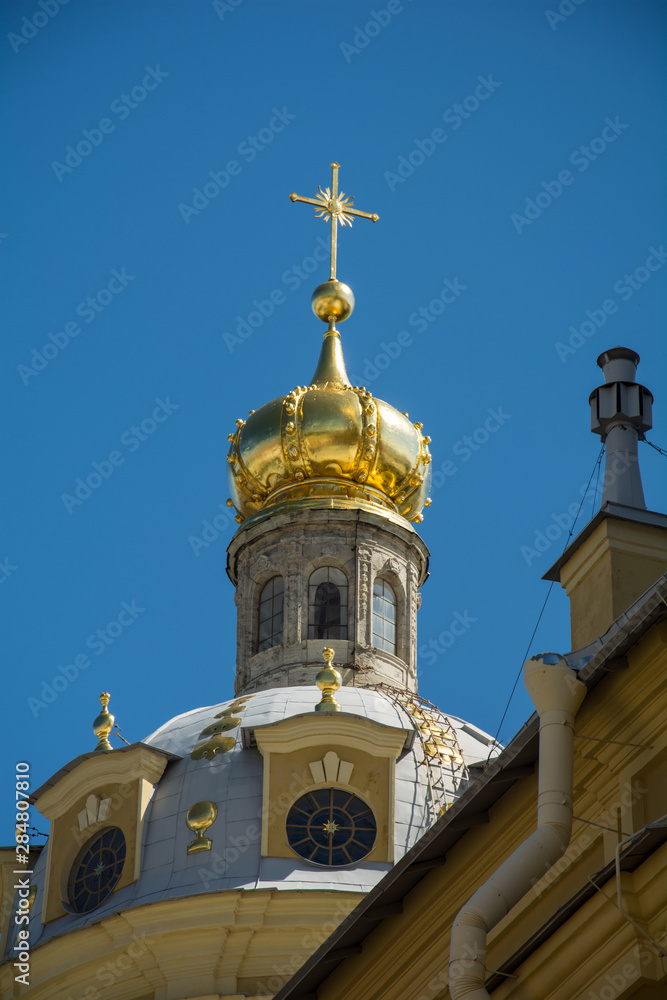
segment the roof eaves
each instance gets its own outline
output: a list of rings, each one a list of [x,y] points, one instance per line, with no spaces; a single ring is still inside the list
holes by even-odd
[[[48,790],[56,785],[68,774],[77,768],[80,764],[89,759],[100,756],[99,751],[93,750],[80,755],[62,767],[27,798],[32,805]],[[139,741],[132,744],[113,749],[112,753],[116,754],[129,752],[137,748],[142,747],[158,755],[165,757],[169,760],[181,760],[180,756]]]
[[[317,988],[350,953],[348,948],[356,948],[381,921],[391,914],[386,912],[385,906],[399,903],[430,870],[445,862],[447,853],[466,831],[483,821],[491,806],[503,796],[515,782],[533,770],[538,757],[539,718],[535,712],[508,745],[463,792],[448,810],[397,863],[355,908],[275,996],[273,1000],[308,1000],[316,995]],[[565,657],[571,666],[582,664],[577,676],[592,690],[612,671],[619,669],[619,660],[654,624],[667,617],[667,573],[614,622],[605,634],[583,650],[574,651]]]

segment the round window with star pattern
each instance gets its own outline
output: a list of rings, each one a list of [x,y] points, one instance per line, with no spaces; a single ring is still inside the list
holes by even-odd
[[[294,803],[287,816],[286,828],[289,845],[301,857],[315,864],[326,866],[343,866],[359,861],[370,853],[374,845],[377,832],[377,825],[371,808],[357,796],[345,790],[333,788],[325,788],[309,792]]]
[[[126,841],[123,833],[118,827],[109,827],[100,831],[85,844],[73,865],[68,882],[68,895],[71,906],[77,913],[86,913],[96,908],[110,895],[121,876],[126,854]]]

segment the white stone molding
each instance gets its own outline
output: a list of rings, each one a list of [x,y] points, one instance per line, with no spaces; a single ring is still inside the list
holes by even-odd
[[[85,809],[78,813],[79,830],[82,832],[98,823],[106,820],[110,814],[112,802],[111,798],[100,799],[97,795],[92,794],[87,797]]]
[[[314,783],[333,782],[339,782],[345,784],[349,784],[354,767],[353,763],[341,760],[334,751],[328,751],[321,760],[309,762],[309,767]]]

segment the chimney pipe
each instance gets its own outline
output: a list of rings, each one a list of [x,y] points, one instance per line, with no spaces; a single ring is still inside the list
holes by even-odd
[[[627,348],[617,347],[602,353],[596,361],[604,373],[605,383],[592,392],[589,398],[591,409],[591,431],[601,436],[606,452],[601,506],[610,501],[643,510],[646,508],[639,466],[637,445],[639,437],[652,427],[651,412],[653,397],[649,390],[635,381],[636,368],[640,360],[639,355]]]

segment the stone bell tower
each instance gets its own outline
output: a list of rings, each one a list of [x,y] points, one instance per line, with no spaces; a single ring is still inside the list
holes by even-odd
[[[422,423],[415,423],[363,387],[349,385],[337,323],[346,320],[355,308],[352,289],[336,279],[337,225],[351,225],[352,215],[377,221],[379,216],[353,209],[351,198],[338,193],[338,164],[334,163],[332,185],[312,199],[291,194],[290,199],[313,205],[331,225],[331,278],[316,289],[311,300],[314,313],[327,324],[318,364],[309,384],[299,386],[255,410],[229,435],[228,472],[230,500],[240,527],[228,547],[228,573],[237,590],[237,694],[273,687],[312,684],[322,665],[323,643],[335,649],[335,661],[346,685],[364,686],[382,684],[407,692],[416,692],[417,611],[420,603],[419,589],[428,575],[428,550],[412,525],[422,521],[422,509],[430,504],[430,437],[422,435]]]

